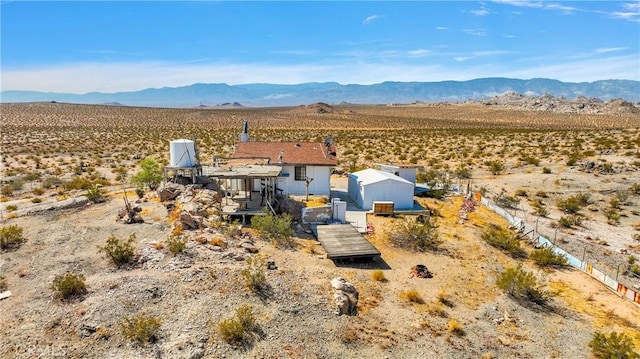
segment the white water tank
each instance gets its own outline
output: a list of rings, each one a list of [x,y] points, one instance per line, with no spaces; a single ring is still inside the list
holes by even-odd
[[[194,141],[186,139],[178,139],[170,142],[170,167],[194,167],[196,163],[195,160],[195,146]]]

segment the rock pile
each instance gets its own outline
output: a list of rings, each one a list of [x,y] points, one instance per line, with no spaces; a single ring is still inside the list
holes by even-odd
[[[353,316],[357,315],[357,306],[359,294],[353,284],[346,282],[345,278],[337,277],[331,280],[331,284],[334,291],[334,299],[336,306],[336,314],[341,315],[349,315]]]

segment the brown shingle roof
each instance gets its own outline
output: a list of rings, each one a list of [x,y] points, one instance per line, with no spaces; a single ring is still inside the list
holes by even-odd
[[[284,164],[305,165],[319,165],[334,166],[338,164],[333,146],[328,150],[326,146],[322,143],[316,142],[241,142],[236,145],[236,149],[232,156],[233,159],[248,158],[268,158],[272,165]],[[279,158],[282,154],[282,159]]]

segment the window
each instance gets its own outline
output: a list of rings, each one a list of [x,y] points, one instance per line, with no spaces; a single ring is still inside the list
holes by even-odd
[[[298,181],[305,181],[306,177],[306,166],[295,166],[295,180]]]

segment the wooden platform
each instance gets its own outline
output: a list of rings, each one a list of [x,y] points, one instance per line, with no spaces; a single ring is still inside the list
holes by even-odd
[[[311,227],[326,252],[329,259],[335,260],[373,258],[382,254],[356,230],[351,224],[333,224],[331,225],[316,225]]]

